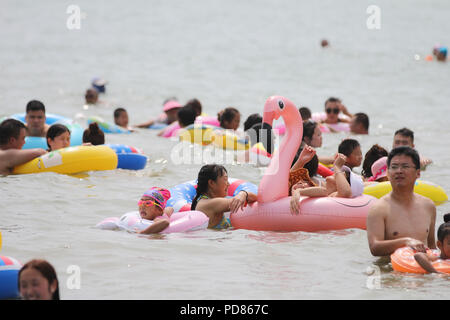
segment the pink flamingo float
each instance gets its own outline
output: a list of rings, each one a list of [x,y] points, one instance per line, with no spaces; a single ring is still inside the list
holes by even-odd
[[[273,155],[270,163],[258,187],[258,201],[231,215],[231,223],[235,229],[242,229],[268,231],[306,231],[310,232],[354,228],[366,229],[367,214],[370,206],[376,201],[376,197],[365,195],[353,198],[325,197],[316,198],[302,197],[300,201],[300,213],[296,215],[290,212],[290,200],[288,186],[289,173],[291,164],[300,145],[303,132],[302,120],[297,108],[290,100],[280,96],[271,96],[265,103],[263,115],[263,128],[271,128],[274,121],[282,117],[286,127],[286,133],[278,149]]]

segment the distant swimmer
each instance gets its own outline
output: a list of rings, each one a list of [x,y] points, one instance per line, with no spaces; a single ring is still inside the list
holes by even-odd
[[[228,107],[218,113],[218,121],[220,122],[220,126],[225,129],[237,130],[239,128],[241,115],[239,111],[236,108],[232,107]]]
[[[351,117],[350,124],[350,132],[356,134],[368,134],[369,126],[369,118],[367,114],[359,112],[360,113],[356,113]]]
[[[322,39],[321,42],[321,47],[324,48],[328,47],[329,45],[329,44],[328,40],[324,39]]]
[[[46,134],[49,127],[46,123],[46,112],[44,104],[40,101],[36,100],[31,100],[26,107],[26,114],[25,119],[27,130],[27,136],[40,137],[46,137]]]
[[[151,119],[145,122],[144,122],[134,126],[140,128],[147,128],[153,125],[154,124],[159,124],[157,123],[165,124],[169,125],[174,123],[178,120],[177,117],[178,110],[183,106],[173,97],[168,99],[164,101],[163,106],[163,114],[159,115],[159,117]]]
[[[20,121],[13,119],[5,119],[0,125],[0,175],[8,175],[13,171],[14,167],[27,162],[46,153],[45,149],[33,149],[21,150],[21,149],[25,143],[26,129],[25,125]]]
[[[415,148],[414,141],[414,132],[411,130],[407,128],[404,128],[397,130],[394,135],[393,144],[392,148],[395,148],[399,146],[408,146],[412,148]],[[420,168],[421,170],[425,170],[428,165],[432,163],[432,160],[424,157],[420,156]]]
[[[93,105],[97,104],[98,100],[98,93],[95,89],[91,88],[89,89],[87,89],[85,95],[85,103],[88,105]]]
[[[447,60],[447,47],[440,47],[438,51],[436,56],[437,60],[443,62]]]
[[[134,129],[133,128],[129,126],[129,118],[127,110],[123,108],[120,107],[115,109],[113,114],[114,118],[114,123],[118,126],[130,131],[134,131]]]

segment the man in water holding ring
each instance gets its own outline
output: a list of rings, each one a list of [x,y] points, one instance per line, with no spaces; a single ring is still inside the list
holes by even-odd
[[[392,186],[392,192],[384,196],[370,208],[367,219],[367,235],[371,253],[375,256],[387,256],[393,253],[397,248],[408,246],[419,252],[426,252],[426,248],[435,249],[435,230],[436,208],[432,200],[414,193],[415,180],[420,177],[420,159],[416,150],[406,146],[394,148],[388,155],[388,176]]]

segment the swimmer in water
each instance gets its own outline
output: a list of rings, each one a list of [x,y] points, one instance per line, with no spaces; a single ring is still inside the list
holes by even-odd
[[[252,203],[257,200],[257,196],[253,193],[242,190],[232,198],[226,198],[229,186],[227,170],[222,166],[215,164],[205,165],[199,170],[196,194],[191,206],[191,210],[197,210],[202,212],[208,216],[209,220],[208,228],[217,229],[225,229],[231,227],[231,221],[223,214],[229,211],[231,214],[243,208],[248,203]]]
[[[138,231],[138,233],[143,234],[150,234],[157,233],[162,231],[168,227],[170,223],[170,217],[174,211],[172,207],[166,207],[167,202],[171,195],[169,190],[162,188],[156,187],[152,187],[143,194],[141,198],[138,202],[139,210],[140,215],[142,219],[153,221],[151,225],[142,231]]]
[[[438,239],[436,244],[439,249],[441,253],[439,257],[429,255],[425,253],[421,252],[415,254],[414,257],[418,264],[425,270],[430,273],[437,273],[438,271],[432,266],[432,262],[433,262],[439,259],[445,260],[450,258],[450,213],[444,214],[444,223],[439,226],[437,233],[437,237]]]
[[[38,148],[34,149],[21,150],[24,144],[25,144],[26,128],[22,122],[15,119],[5,119],[0,125],[0,175],[6,175],[12,173],[14,167],[27,162],[46,153],[47,152],[43,149]]]
[[[65,126],[61,124],[54,124],[48,129],[46,138],[49,149],[46,151],[52,151],[68,147],[70,146],[70,142],[71,134],[69,129]]]
[[[58,279],[54,267],[48,262],[41,259],[35,259],[26,263],[21,269],[18,274],[18,285],[20,294],[23,300],[60,300]]]

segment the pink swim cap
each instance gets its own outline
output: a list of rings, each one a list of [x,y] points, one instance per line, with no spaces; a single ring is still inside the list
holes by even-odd
[[[158,206],[162,209],[164,209],[168,200],[171,196],[170,191],[167,189],[156,187],[152,187],[143,194],[142,197],[150,197],[154,204]]]

